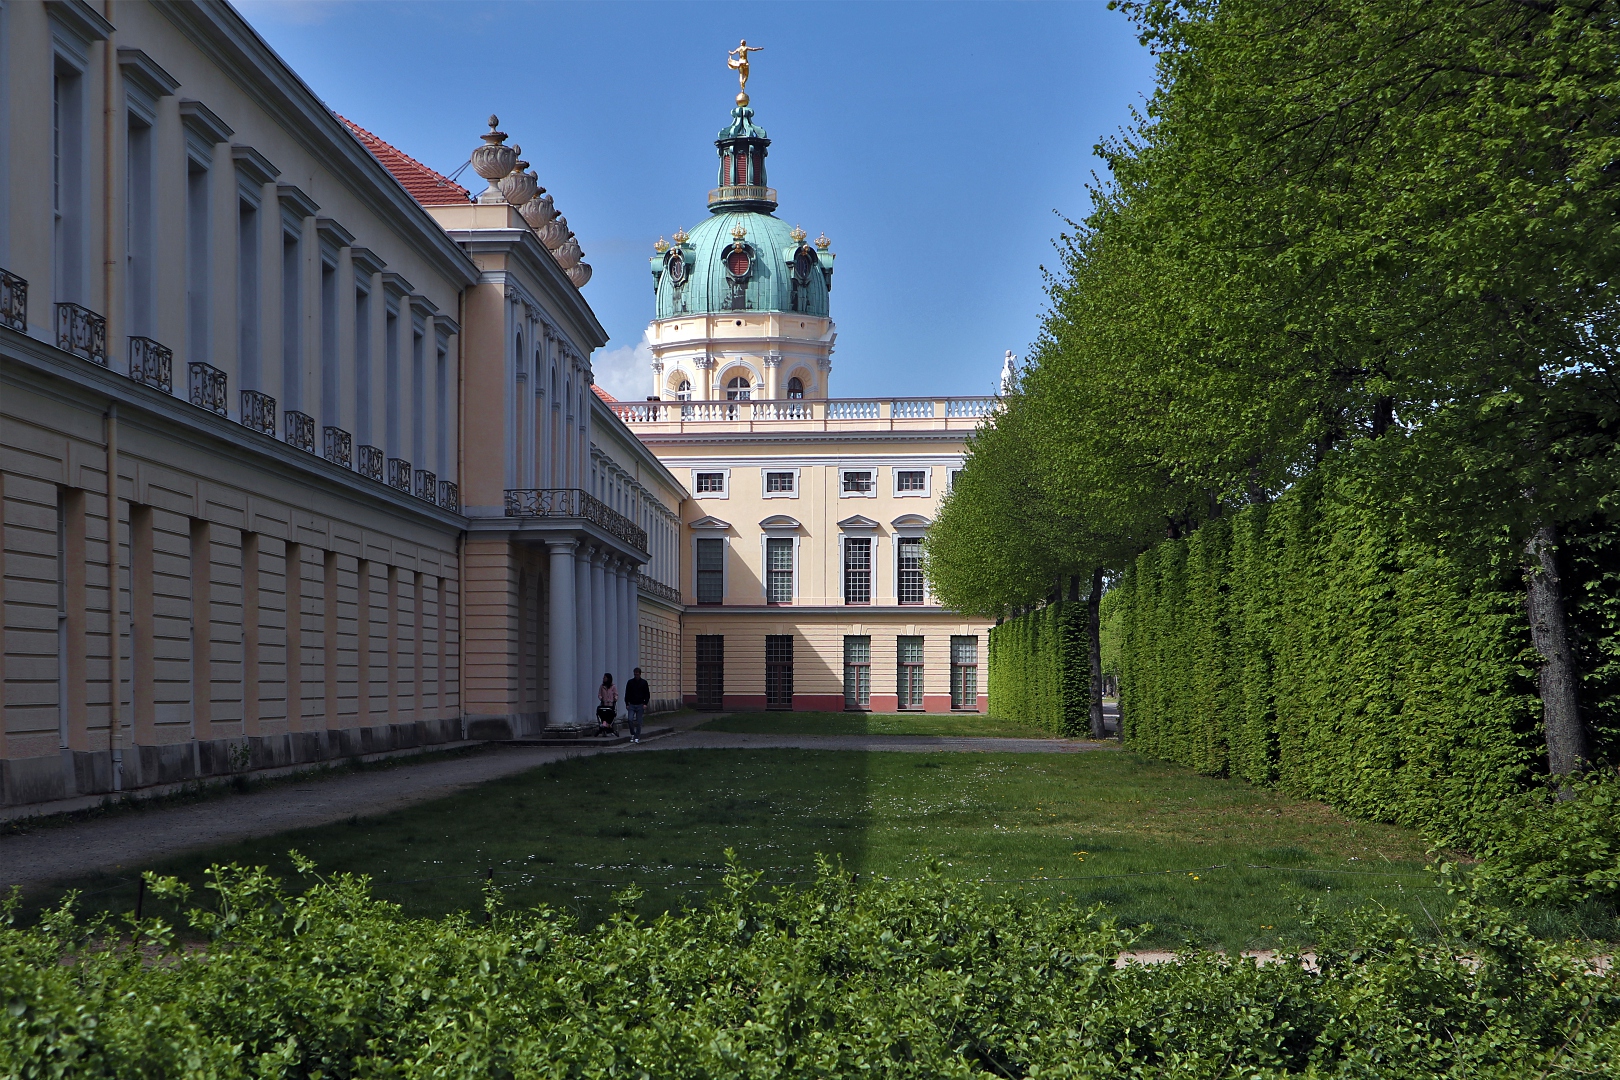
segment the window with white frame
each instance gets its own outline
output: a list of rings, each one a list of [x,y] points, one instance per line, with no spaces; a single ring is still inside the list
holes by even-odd
[[[901,537],[896,540],[897,591],[898,602],[903,605],[919,605],[925,602],[925,589],[922,566],[922,537]]]
[[[960,468],[956,468],[948,470],[948,490],[953,490],[959,480],[963,470]]]
[[[768,537],[765,542],[766,549],[767,603],[783,604],[792,603],[794,596],[794,539],[790,537]]]
[[[898,469],[894,471],[894,492],[897,497],[926,497],[930,491],[930,470],[924,468],[910,469]]]
[[[696,541],[695,593],[698,604],[721,604],[724,600],[724,579],[725,539],[700,537]]]
[[[874,469],[840,469],[840,496],[844,498],[870,498],[876,496]]]
[[[765,498],[798,498],[799,469],[762,469],[762,493]]]
[[[870,604],[872,599],[872,558],[873,538],[848,536],[843,540],[843,579],[845,604],[860,605]]]
[[[695,468],[692,472],[692,490],[696,498],[729,498],[729,469],[701,470]]]

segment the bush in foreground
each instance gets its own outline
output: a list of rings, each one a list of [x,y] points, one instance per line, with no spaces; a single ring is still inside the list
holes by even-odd
[[[816,884],[801,891],[762,896],[753,875],[734,867],[718,897],[702,910],[645,922],[626,913],[585,934],[549,909],[417,921],[370,897],[366,880],[340,876],[292,894],[262,871],[228,867],[212,872],[213,905],[189,916],[204,948],[177,948],[171,929],[154,920],[131,928],[77,920],[66,906],[33,928],[0,927],[0,1077],[1031,1077],[1437,1077],[1612,1076],[1620,1065],[1620,994],[1575,951],[1537,941],[1497,911],[1465,902],[1444,931],[1456,947],[1421,944],[1400,920],[1373,910],[1319,929],[1315,971],[1297,958],[1265,966],[1203,953],[1162,965],[1114,967],[1130,940],[1099,914],[998,896],[940,878],[860,884],[824,863]]]

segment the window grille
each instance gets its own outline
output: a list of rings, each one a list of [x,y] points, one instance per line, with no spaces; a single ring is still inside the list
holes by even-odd
[[[766,489],[767,493],[778,492],[793,492],[795,476],[794,472],[766,472]]]
[[[919,636],[903,636],[897,638],[898,662],[898,707],[903,710],[919,710],[924,707],[923,690],[923,638]]]
[[[844,543],[844,594],[846,604],[867,604],[871,603],[872,567],[871,550],[873,541],[868,537],[846,537]]]
[[[717,710],[723,707],[724,675],[724,637],[720,635],[696,635],[695,673],[696,677],[696,705],[698,709]]]
[[[870,637],[863,635],[849,635],[844,637],[844,694],[846,710],[870,709]]]
[[[842,490],[847,493],[859,493],[863,494],[873,492],[873,474],[869,471],[845,471],[842,476]]]
[[[698,493],[722,493],[725,489],[725,474],[720,472],[703,472],[696,475],[696,487]]]
[[[897,541],[898,573],[897,589],[899,604],[924,604],[925,592],[922,565],[922,539],[915,537],[902,537]]]
[[[787,710],[793,707],[793,637],[789,635],[766,635],[766,705],[768,709]]]
[[[923,470],[898,470],[896,487],[899,492],[923,492],[927,490],[927,472]]]
[[[794,541],[790,538],[766,538],[767,569],[767,600],[771,603],[791,603],[793,599],[793,551]]]
[[[724,599],[724,540],[717,538],[700,538],[696,541],[697,549],[696,572],[696,588],[697,602],[701,604],[721,604]]]
[[[977,711],[978,640],[977,636],[952,636],[951,641],[951,689],[953,710]]]

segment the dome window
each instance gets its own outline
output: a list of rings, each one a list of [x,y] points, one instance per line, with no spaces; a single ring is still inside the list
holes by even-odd
[[[804,388],[802,380],[797,377],[793,377],[788,380],[786,395],[789,399],[802,399],[804,396]]]
[[[683,379],[677,386],[675,391],[677,400],[684,401],[689,401],[692,397],[692,387],[689,380]]]
[[[728,382],[726,390],[728,400],[751,400],[751,385],[748,379],[743,376],[732,377]]]

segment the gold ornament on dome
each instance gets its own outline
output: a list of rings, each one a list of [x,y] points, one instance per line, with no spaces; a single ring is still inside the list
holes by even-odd
[[[826,251],[830,246],[830,240],[823,231],[818,237],[815,243],[816,248],[821,251]]]
[[[684,245],[689,239],[689,234],[683,229],[677,229],[672,236],[672,243],[676,245]]]
[[[741,242],[747,235],[747,229],[740,223],[735,225],[731,231],[731,235],[735,241]]]
[[[800,226],[796,225],[790,234],[791,239],[796,243],[802,243],[805,239],[807,235],[805,231]]]
[[[755,51],[761,51],[764,47],[748,46],[744,37],[738,47],[728,52],[728,68],[738,71],[739,81],[739,92],[736,101],[739,106],[749,105],[749,97],[746,92],[746,84],[749,78],[750,68],[748,53]]]
[[[668,250],[670,245],[660,236],[653,246],[656,253],[661,255]]]

